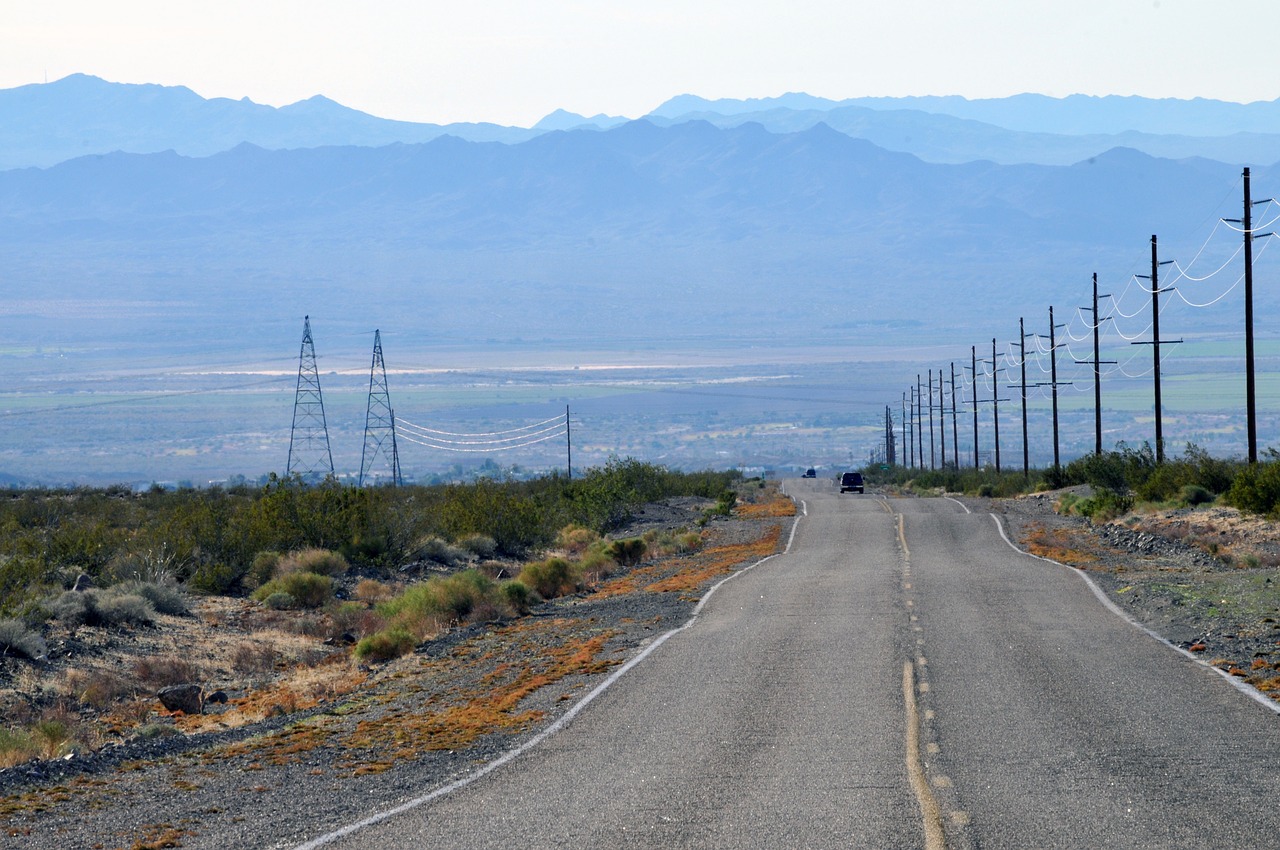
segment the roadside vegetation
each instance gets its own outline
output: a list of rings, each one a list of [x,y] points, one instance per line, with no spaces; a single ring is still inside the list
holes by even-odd
[[[1270,448],[1264,461],[1253,466],[1237,459],[1215,459],[1193,444],[1187,444],[1182,454],[1157,464],[1152,446],[1145,443],[1137,449],[1121,443],[1112,451],[1077,458],[1059,469],[1033,469],[1025,477],[1020,469],[996,473],[993,467],[937,470],[915,470],[904,467],[869,467],[864,474],[869,483],[921,492],[942,491],[978,496],[1005,497],[1082,485],[1090,486],[1091,495],[1063,494],[1059,510],[1105,521],[1134,510],[1159,510],[1219,503],[1252,514],[1280,518],[1280,452]]]
[[[362,489],[330,482],[315,486],[275,478],[265,486],[133,493],[125,489],[16,490],[0,495],[0,688],[21,688],[42,676],[38,700],[6,708],[7,720],[0,732],[0,766],[97,747],[111,737],[197,731],[210,723],[244,723],[313,706],[361,687],[369,665],[393,660],[452,627],[521,617],[540,601],[597,588],[622,567],[700,549],[704,538],[696,529],[616,535],[644,505],[676,497],[695,497],[708,507],[695,527],[732,511],[743,483],[737,472],[684,473],[632,460],[615,460],[571,480],[558,475],[527,481],[482,480],[472,484]],[[247,685],[213,716],[173,709],[156,717],[163,690],[205,681],[212,669]],[[155,643],[137,662],[120,662],[120,641]],[[177,634],[212,634],[177,652]],[[228,698],[201,692],[201,708]],[[95,718],[92,730],[78,720],[86,711]]]

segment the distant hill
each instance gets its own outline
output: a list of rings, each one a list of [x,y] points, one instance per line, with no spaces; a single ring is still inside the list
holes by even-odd
[[[723,130],[700,120],[664,127],[638,120],[607,130],[555,131],[519,144],[477,143],[446,136],[422,144],[270,150],[246,144],[203,159],[167,153],[83,157],[49,168],[0,171],[0,293],[11,303],[64,299],[110,302],[83,318],[59,315],[58,333],[79,340],[78,328],[99,338],[164,338],[172,344],[243,347],[304,313],[323,314],[354,333],[395,322],[437,340],[616,346],[668,344],[673,339],[737,340],[792,335],[809,341],[902,343],[890,337],[849,336],[847,328],[862,322],[927,330],[929,340],[971,335],[972,328],[1042,316],[1049,304],[1080,299],[1092,270],[1111,280],[1142,272],[1150,233],[1163,233],[1166,257],[1192,258],[1239,177],[1239,168],[1202,159],[1166,160],[1119,148],[1073,166],[934,165],[816,125],[796,133],[774,134],[753,123]],[[41,322],[14,322],[11,343],[24,344]],[[1255,168],[1258,198],[1280,170]]]

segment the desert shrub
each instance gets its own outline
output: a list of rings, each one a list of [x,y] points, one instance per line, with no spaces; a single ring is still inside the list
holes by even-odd
[[[332,577],[344,575],[349,570],[349,564],[342,554],[324,549],[310,547],[291,552],[279,559],[274,572],[276,577],[291,573],[310,573]]]
[[[518,580],[503,582],[499,587],[499,593],[511,610],[518,614],[526,614],[537,601],[535,593]]]
[[[573,566],[567,561],[561,558],[551,558],[546,560],[527,564],[520,572],[518,580],[527,587],[531,589],[544,599],[551,599],[578,590],[580,578]]]
[[[293,595],[283,591],[275,591],[268,594],[261,599],[263,606],[274,611],[291,610],[299,606],[297,600]]]
[[[113,584],[133,581],[153,583],[173,583],[185,572],[183,558],[165,543],[161,543],[157,546],[139,551],[123,551],[116,554],[101,572],[101,576],[105,583]]]
[[[376,580],[367,578],[359,581],[353,591],[353,595],[356,599],[366,603],[375,603],[391,598],[392,592],[388,586]]]
[[[375,632],[386,626],[382,616],[362,602],[345,602],[335,606],[328,612],[331,620],[330,636],[339,637],[344,634],[364,636]]]
[[[149,624],[154,622],[155,610],[148,600],[138,595],[90,588],[84,591],[66,591],[51,601],[49,607],[54,618],[72,626],[81,625],[96,627],[105,627],[124,624]]]
[[[473,533],[463,537],[458,543],[458,547],[480,558],[488,559],[494,557],[497,553],[497,545],[495,540],[489,535],[477,533]]]
[[[262,603],[275,594],[286,594],[292,597],[298,606],[305,608],[319,608],[333,597],[333,581],[330,577],[307,572],[293,572],[280,575],[255,590],[252,597]]]
[[[607,578],[618,565],[613,558],[600,549],[594,548],[584,554],[577,564],[577,569],[586,583],[593,584]]]
[[[555,543],[556,547],[572,555],[580,554],[601,538],[594,530],[572,523],[562,528],[557,534]]]
[[[1224,495],[1223,501],[1245,512],[1260,514],[1266,514],[1274,512],[1280,504],[1280,463],[1274,460],[1270,462],[1245,465],[1238,470],[1230,487]]]
[[[1181,487],[1180,497],[1181,501],[1190,506],[1196,506],[1213,502],[1216,496],[1203,486],[1198,484],[1188,484]]]
[[[1055,507],[1056,512],[1062,515],[1070,515],[1077,512],[1076,507],[1082,498],[1076,493],[1068,491],[1060,494],[1056,502]]]
[[[39,749],[28,733],[22,730],[0,728],[0,768],[12,767],[38,757]]]
[[[174,685],[194,683],[203,680],[202,672],[196,664],[187,659],[170,655],[139,658],[133,665],[132,670],[135,680],[155,690]]]
[[[418,638],[423,638],[449,625],[467,620],[486,618],[499,612],[502,601],[494,581],[479,571],[471,569],[450,576],[434,578],[412,586],[399,596],[378,606],[377,611],[381,616],[394,625],[402,626]]]
[[[417,643],[416,637],[402,626],[395,626],[364,638],[357,643],[354,651],[355,657],[361,661],[374,662],[388,661],[412,652]]]
[[[980,484],[977,490],[977,496],[981,497],[990,498],[995,497],[996,493],[996,487],[991,483],[985,482]]]
[[[138,737],[145,740],[150,740],[163,737],[168,737],[180,734],[179,730],[171,723],[158,723],[150,723],[139,727],[136,731]]]
[[[113,593],[125,595],[136,595],[148,600],[158,613],[181,616],[190,613],[185,598],[177,588],[167,584],[134,580],[110,588]]]
[[[1130,496],[1118,494],[1108,490],[1100,490],[1093,495],[1074,504],[1073,508],[1074,512],[1087,517],[1096,522],[1107,522],[1128,512],[1133,507],[1133,500]]]
[[[6,618],[0,620],[0,656],[16,657],[36,660],[47,656],[47,646],[42,636],[37,632],[28,627],[26,623],[18,619]]]
[[[647,546],[644,538],[626,538],[612,541],[605,551],[608,556],[619,564],[625,566],[633,566],[641,561],[646,554]]]
[[[430,536],[419,541],[415,551],[419,558],[430,560],[447,567],[455,566],[459,561],[466,559],[462,550],[451,545],[440,537]]]
[[[241,579],[245,575],[244,571],[222,562],[208,562],[200,565],[195,569],[187,581],[187,587],[195,592],[216,595],[222,595],[228,593]]]
[[[245,577],[244,583],[251,588],[256,588],[268,582],[275,577],[276,571],[282,557],[278,551],[266,550],[259,552],[254,556],[250,567]]]

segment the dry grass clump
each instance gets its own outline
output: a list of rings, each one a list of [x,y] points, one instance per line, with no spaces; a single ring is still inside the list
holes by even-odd
[[[359,581],[353,591],[353,597],[358,601],[370,604],[386,601],[392,597],[393,592],[390,587],[374,579],[365,578]]]
[[[467,554],[463,549],[453,546],[442,538],[433,535],[425,537],[418,541],[414,551],[417,558],[436,562],[446,567],[452,567],[467,559]]]
[[[1033,554],[1073,566],[1082,566],[1097,562],[1097,556],[1077,549],[1072,532],[1066,529],[1058,529],[1050,531],[1038,525],[1031,528],[1025,538],[1025,546]]]
[[[593,530],[576,524],[569,524],[558,532],[555,543],[555,547],[571,556],[582,554],[600,539],[600,535]]]
[[[155,621],[156,611],[152,603],[142,596],[112,588],[105,590],[91,588],[83,591],[68,590],[49,602],[48,607],[53,617],[69,626],[111,627],[128,624],[137,625],[150,625]]]
[[[97,710],[102,710],[122,699],[134,696],[138,690],[136,684],[118,673],[108,670],[81,670],[73,669],[66,672],[62,688],[67,695],[84,705]]]
[[[172,655],[146,656],[137,659],[132,666],[133,675],[135,680],[155,690],[174,685],[196,683],[202,680],[203,674],[199,666],[188,659]]]
[[[294,573],[309,573],[331,577],[345,575],[349,569],[349,565],[345,557],[339,553],[319,548],[310,547],[293,551],[280,558],[275,567],[274,576],[279,577]]]
[[[46,643],[40,634],[27,626],[22,620],[7,618],[0,620],[0,656],[5,656],[35,660],[45,657],[48,651]]]
[[[493,537],[478,533],[474,533],[465,536],[456,542],[459,548],[481,559],[491,559],[498,553],[497,544]]]

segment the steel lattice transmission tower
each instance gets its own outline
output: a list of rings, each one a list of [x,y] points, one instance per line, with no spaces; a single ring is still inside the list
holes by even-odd
[[[371,475],[380,453],[389,468],[393,485],[398,486],[401,482],[400,470],[396,440],[394,415],[390,400],[379,330],[375,331],[367,411],[359,486],[364,486],[366,474]]]
[[[306,481],[315,481],[333,475],[334,470],[310,324],[308,315],[304,320],[304,331],[301,346],[298,377],[287,470],[287,476],[296,474]]]

